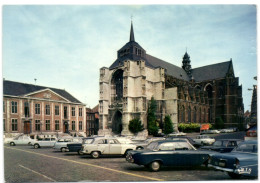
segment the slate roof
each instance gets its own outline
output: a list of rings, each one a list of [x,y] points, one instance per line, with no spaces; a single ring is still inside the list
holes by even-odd
[[[49,89],[53,91],[61,96],[65,98],[71,102],[78,103],[82,103],[66,91],[61,89],[52,88],[48,87],[35,85],[31,84],[21,83],[12,81],[4,80],[3,83],[3,94],[5,95],[18,96],[22,96],[30,93],[35,92],[46,89]]]
[[[232,61],[228,61],[220,63],[205,66],[197,68],[191,70],[192,76],[193,76],[195,81],[198,82],[210,80],[220,78],[224,78],[228,72],[229,69],[232,63]]]

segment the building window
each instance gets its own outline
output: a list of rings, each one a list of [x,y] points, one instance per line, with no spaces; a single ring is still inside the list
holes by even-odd
[[[59,130],[59,120],[55,120],[55,130]]]
[[[79,130],[82,130],[82,121],[79,121]]]
[[[3,130],[6,131],[5,126],[6,126],[5,123],[5,119],[3,119]]]
[[[75,116],[75,107],[72,107],[72,116]]]
[[[12,109],[12,113],[17,113],[17,102],[12,101],[11,103]]]
[[[40,104],[35,104],[35,114],[40,114]]]
[[[46,120],[46,130],[48,130],[49,132],[50,128],[50,120]]]
[[[59,115],[59,106],[56,105],[55,108],[55,115]]]
[[[82,108],[79,108],[79,116],[82,116],[83,112],[82,114]]]
[[[75,131],[75,121],[72,121],[72,130]]]
[[[5,101],[3,101],[3,113],[5,113]]]
[[[65,118],[69,117],[67,115],[67,106],[64,106],[64,118]]]
[[[29,102],[24,102],[24,113],[25,117],[29,117],[29,112],[30,114],[29,109]]]
[[[40,131],[42,129],[40,128],[41,126],[40,120],[35,120],[35,131]]]
[[[12,119],[12,131],[18,131],[18,124],[17,119]]]
[[[50,105],[48,103],[48,106],[47,104],[45,108],[46,112],[45,114],[48,115],[50,115]]]

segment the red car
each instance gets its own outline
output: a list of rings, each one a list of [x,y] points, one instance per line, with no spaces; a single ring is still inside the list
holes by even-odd
[[[245,138],[245,140],[257,140],[257,126],[252,126],[254,127],[251,127],[247,130]]]

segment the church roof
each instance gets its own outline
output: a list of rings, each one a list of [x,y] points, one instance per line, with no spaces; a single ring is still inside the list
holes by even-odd
[[[172,64],[157,58],[150,55],[146,54],[147,62],[146,60],[146,65],[148,66],[152,66],[152,68],[156,68],[161,67],[165,69],[166,69],[166,74],[169,75],[170,75],[179,79],[187,80],[188,82],[189,78],[186,72],[181,68]]]
[[[227,61],[225,62],[219,63],[205,66],[197,68],[191,70],[192,76],[193,76],[195,81],[198,82],[210,80],[220,78],[224,78],[228,72],[229,69],[231,64],[232,64],[232,61]]]
[[[35,92],[46,89],[49,89],[53,91],[61,96],[65,98],[71,102],[77,103],[81,103],[80,101],[75,98],[70,94],[66,91],[61,89],[52,88],[48,87],[35,85],[31,84],[21,83],[12,81],[4,80],[3,83],[3,94],[5,95],[18,96],[22,96],[30,93]]]
[[[142,57],[136,55],[131,52],[132,53],[128,54],[118,57],[116,61],[109,67],[110,70],[115,68],[123,64],[123,61],[127,60],[127,59],[135,61],[144,60],[146,66],[154,69],[160,67],[165,69],[167,75],[170,75],[176,78],[181,79],[186,81],[190,81],[191,77],[197,82],[205,81],[214,79],[223,78],[225,77],[228,72],[231,64],[232,67],[232,61],[229,61],[221,63],[214,64],[202,67],[191,69],[191,73],[190,78],[184,69],[155,57],[145,53],[146,54]],[[124,45],[118,52],[128,48],[141,48],[139,49],[146,51],[136,42],[135,42],[132,22],[131,21],[130,38],[129,42]],[[190,61],[190,57],[186,51],[185,55],[184,55],[183,59],[188,59],[189,63]]]

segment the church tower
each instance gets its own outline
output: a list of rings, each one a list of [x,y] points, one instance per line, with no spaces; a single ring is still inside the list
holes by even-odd
[[[182,67],[190,78],[192,78],[191,69],[191,65],[190,64],[191,60],[190,62],[190,57],[187,53],[187,50],[184,56],[183,55]]]

